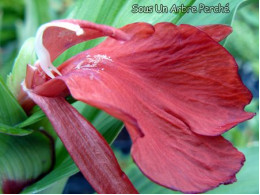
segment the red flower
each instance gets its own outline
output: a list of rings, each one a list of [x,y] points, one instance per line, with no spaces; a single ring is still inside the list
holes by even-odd
[[[132,157],[143,173],[152,180],[159,184],[172,189],[188,193],[200,193],[216,187],[221,184],[227,184],[236,181],[236,174],[242,166],[245,158],[234,146],[220,135],[239,123],[252,118],[255,114],[245,112],[244,108],[250,101],[252,97],[249,91],[242,83],[238,75],[238,67],[233,57],[218,42],[224,39],[231,31],[230,27],[222,25],[213,25],[196,27],[184,24],[179,26],[169,23],[160,23],[153,26],[146,23],[138,23],[130,24],[119,29],[77,20],[64,20],[52,22],[41,28],[38,34],[36,47],[39,59],[36,71],[29,67],[24,89],[29,95],[44,111],[49,118],[74,160],[90,182],[94,178],[88,178],[88,169],[83,168],[89,163],[84,163],[84,148],[88,147],[95,148],[100,141],[91,143],[91,139],[96,139],[101,136],[87,137],[92,132],[96,132],[92,126],[88,133],[82,131],[86,122],[62,97],[71,94],[74,98],[101,109],[124,122],[133,142]],[[64,51],[73,45],[102,36],[110,36],[104,42],[71,58],[56,69],[52,67],[51,62]],[[101,162],[102,158],[95,160],[90,154],[91,165]],[[106,153],[108,145],[104,144],[97,151]],[[107,169],[114,163],[114,159],[108,163]],[[60,119],[60,114],[68,119]],[[84,123],[75,127],[70,126]],[[78,130],[82,135],[76,133]]]

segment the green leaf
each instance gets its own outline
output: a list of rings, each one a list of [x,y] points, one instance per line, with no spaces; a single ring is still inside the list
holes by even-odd
[[[73,175],[79,171],[77,167],[74,163],[72,159],[68,156],[59,166],[55,166],[53,171],[52,171],[44,177],[44,178],[28,187],[24,190],[23,189],[22,193],[27,194],[38,193],[50,187],[54,183],[67,178]]]
[[[206,6],[217,6],[220,4],[223,6],[228,5],[230,13],[205,13],[202,9],[202,12],[190,13],[185,14],[178,22],[178,24],[185,24],[198,25],[217,24],[222,24],[231,25],[232,22],[236,13],[238,6],[245,0],[235,0],[231,1],[227,0],[218,0],[210,1],[198,0],[192,5],[197,7],[198,10],[200,5],[200,4],[204,4]]]
[[[79,0],[76,5],[70,16],[72,18],[83,19],[98,23],[110,25],[116,27],[121,27],[124,25],[135,22],[147,22],[153,24],[160,22],[166,22],[164,21],[175,23],[183,16],[183,13],[171,13],[170,10],[173,4],[179,6],[182,4],[186,6],[191,6],[196,0],[157,0],[159,1],[148,0],[144,1],[140,0],[124,1],[125,0],[113,1],[102,0],[92,1],[85,1]],[[162,13],[158,13],[160,9],[160,4],[167,8],[167,12]],[[96,9],[91,9],[87,12],[84,10],[87,8],[94,8]],[[145,10],[150,13],[144,13]],[[105,18],[104,13],[107,13]],[[143,10],[143,12],[140,11]]]
[[[14,63],[12,71],[8,76],[7,79],[7,85],[15,97],[17,97],[20,90],[21,84],[21,83],[24,79],[26,74],[26,70],[27,64],[34,64],[34,63],[36,59],[36,55],[34,49],[34,38],[29,38],[23,45]]]
[[[0,23],[0,38],[1,46],[7,45],[11,42],[9,41],[13,41],[16,36],[15,29],[15,25],[16,21],[22,19],[23,15],[23,10],[24,4],[23,0],[1,0],[0,5],[0,17],[2,21]]]
[[[42,110],[38,110],[25,120],[17,125],[16,126],[16,127],[21,128],[26,127],[30,125],[34,124],[43,119],[46,117]]]
[[[15,127],[10,126],[0,123],[0,133],[9,134],[7,135],[22,136],[27,135],[32,133],[33,131],[34,130],[23,129]]]
[[[0,123],[12,126],[17,124],[22,121],[26,119],[27,117],[25,113],[17,101],[13,96],[4,83],[1,77],[0,80]]]
[[[0,188],[2,188],[4,183],[10,181],[14,181],[13,185],[16,183],[24,183],[33,181],[45,173],[49,171],[52,166],[53,160],[53,147],[52,142],[49,137],[39,131],[35,131],[35,132],[27,136],[17,137],[19,136],[11,136],[3,134],[0,134]]]
[[[258,3],[256,4],[250,4],[245,6],[240,9],[238,13],[233,25],[233,33],[229,37],[226,46],[230,53],[242,62],[239,63],[240,66],[246,66],[247,71],[252,71],[257,78],[259,74],[259,43],[258,45],[259,39],[259,24],[256,25],[256,19],[258,23],[259,12],[257,8]]]
[[[38,192],[38,194],[62,194],[63,191],[68,180],[68,178],[63,178],[65,179],[62,179],[54,183],[44,190]]]
[[[25,15],[25,23],[17,23],[17,28],[19,40],[19,45],[21,45],[24,41],[30,37],[35,36],[37,30],[40,25],[44,23],[48,22],[52,20],[51,14],[52,9],[50,7],[50,1],[46,0],[40,0],[42,1],[36,0],[25,0],[25,10],[26,8]]]

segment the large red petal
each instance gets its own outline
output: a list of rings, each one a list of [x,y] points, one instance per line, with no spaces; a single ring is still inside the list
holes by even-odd
[[[220,24],[216,24],[214,25],[210,25],[198,26],[198,28],[206,33],[213,39],[218,42],[222,41],[224,39],[232,32],[232,28],[229,26]]]
[[[120,30],[108,26],[95,24],[90,22],[79,20],[61,20],[55,21],[42,25],[37,32],[36,36],[35,45],[35,50],[39,60],[39,64],[41,67],[49,77],[53,78],[55,77],[52,71],[53,71],[60,75],[60,72],[53,66],[52,61],[59,55],[64,51],[72,46],[81,42],[100,37],[105,36],[110,36],[119,40],[126,40],[129,38],[126,33],[125,33]]]
[[[254,114],[244,112],[244,108],[251,100],[252,96],[248,89],[244,86],[239,77],[237,64],[232,56],[220,45],[214,41],[203,32],[189,25],[184,25],[176,26],[169,23],[162,23],[155,25],[154,29],[146,24],[141,24],[137,25],[133,24],[122,28],[125,32],[132,34],[132,39],[124,44],[113,39],[109,39],[90,52],[95,54],[99,53],[108,55],[115,61],[119,62],[121,66],[139,76],[152,92],[151,100],[154,104],[172,111],[172,115],[184,121],[191,130],[202,135],[218,135],[222,133],[241,122],[251,118]],[[152,97],[156,97],[155,101]]]
[[[149,93],[146,89],[145,85],[141,88],[139,83],[134,80],[122,70],[121,76],[130,79],[118,82],[116,78],[113,78],[113,74],[106,75],[106,73],[97,75],[95,70],[89,71],[85,70],[72,73],[66,77],[63,77],[70,89],[73,96],[77,99],[81,100],[98,107],[124,121],[133,141],[132,154],[133,158],[144,174],[154,181],[169,188],[185,192],[199,193],[213,188],[224,183],[231,183],[235,181],[235,175],[239,170],[244,162],[244,158],[243,154],[239,152],[227,141],[220,137],[213,137],[201,136],[194,133],[180,120],[173,117],[169,111],[163,111],[155,105],[151,104],[147,96],[138,97],[134,94],[136,90],[142,91],[143,94]],[[129,117],[129,115],[135,117],[137,121]],[[127,114],[120,110],[128,110]],[[116,102],[118,106],[114,108]]]
[[[59,136],[70,154],[72,158],[94,189],[99,193],[138,193],[126,175],[122,171],[111,149],[104,139],[95,129],[92,125],[88,122],[68,103],[61,97],[51,98],[39,96],[33,93],[29,92],[29,96],[41,107],[48,117]]]
[[[43,34],[43,44],[50,54],[51,60],[52,61],[63,52],[74,45],[86,41],[100,37],[105,36],[110,36],[120,40],[120,39],[124,40],[128,39],[127,35],[121,31],[115,28],[109,26],[97,24],[82,20],[78,20],[68,19],[66,20],[60,20],[54,21],[47,24],[53,24],[53,26],[48,26],[50,27],[46,28]],[[76,32],[73,31],[59,26],[60,23],[78,25],[83,31],[83,33],[79,35],[76,35]]]
[[[187,192],[201,192],[217,186],[222,183],[230,183],[235,181],[235,174],[241,167],[245,157],[239,152],[227,141],[220,137],[210,137],[201,135],[215,136],[222,133],[238,123],[251,118],[254,114],[244,112],[244,107],[251,101],[251,95],[247,88],[242,84],[237,72],[237,66],[234,59],[228,52],[206,33],[195,27],[187,25],[176,26],[169,23],[161,23],[153,26],[143,23],[127,25],[121,29],[132,37],[127,41],[120,41],[110,38],[95,48],[80,54],[63,64],[59,69],[63,76],[48,82],[33,89],[41,95],[56,95],[61,92],[57,90],[54,94],[47,90],[50,85],[61,80],[65,83],[75,98],[102,109],[125,122],[134,143],[132,153],[135,160],[143,172],[153,180],[165,186]]]
[[[139,125],[144,132],[144,137],[135,140],[132,149],[132,156],[134,160],[143,173],[155,182],[172,189],[181,191],[185,193],[201,193],[214,188],[221,184],[228,184],[236,181],[235,175],[241,168],[245,159],[242,153],[238,151],[226,140],[220,136],[214,137],[201,136],[187,130],[180,129],[174,126],[168,121],[153,114],[142,111],[139,113],[143,115],[143,120],[139,122]],[[126,125],[129,131],[133,131],[134,130]],[[149,133],[147,129],[143,129],[149,127]]]
[[[251,100],[252,96],[248,89],[244,86],[239,77],[237,64],[234,59],[222,46],[218,44],[203,32],[194,27],[187,25],[176,26],[169,23],[161,23],[153,27],[147,24],[142,23],[129,25],[121,29],[132,35],[132,40],[124,42],[109,38],[97,47],[79,55],[65,63],[59,70],[64,74],[77,71],[77,66],[80,71],[86,68],[85,75],[93,74],[97,81],[101,82],[98,76],[111,74],[117,80],[129,80],[129,85],[125,88],[131,88],[132,79],[138,83],[133,89],[136,95],[141,97],[148,95],[147,99],[151,104],[155,105],[162,111],[166,112],[174,118],[183,122],[193,131],[199,134],[212,136],[221,134],[239,123],[249,119],[255,114],[245,112],[244,108]],[[127,72],[124,78],[121,78],[122,70]],[[86,89],[77,88],[84,94],[86,94]],[[104,56],[102,60],[97,60],[95,56]],[[97,62],[94,67],[90,59]],[[143,88],[151,94],[144,94]],[[119,103],[115,102],[113,106],[117,107]],[[86,81],[83,85],[87,85],[90,81]],[[94,87],[98,83],[94,81]],[[129,74],[133,75],[131,80]],[[105,83],[110,88],[109,84]],[[95,71],[94,73],[89,70]]]

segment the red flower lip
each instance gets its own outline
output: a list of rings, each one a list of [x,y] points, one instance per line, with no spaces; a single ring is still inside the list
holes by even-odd
[[[77,24],[83,33],[78,35],[72,30],[53,25],[43,31],[42,44],[49,53],[51,61],[68,48],[77,43],[102,36],[110,36],[96,47],[78,54],[57,68],[61,75],[54,78],[55,73],[50,71],[46,72],[52,79],[43,74],[40,68],[34,71],[26,82],[29,89],[40,96],[57,97],[69,93],[76,99],[97,107],[122,120],[128,130],[133,141],[132,152],[132,157],[143,173],[155,182],[166,187],[188,193],[200,193],[216,187],[221,184],[231,183],[236,181],[235,175],[241,168],[245,159],[243,154],[233,147],[234,146],[220,135],[239,123],[252,118],[255,114],[245,112],[244,108],[252,99],[251,93],[242,83],[238,74],[238,67],[233,57],[218,42],[225,38],[233,30],[229,27],[224,25],[212,25],[195,27],[188,25],[177,26],[170,23],[159,23],[154,26],[146,23],[138,23],[130,24],[119,29],[77,20],[67,20],[62,22]],[[43,61],[39,60],[40,66],[46,70]]]

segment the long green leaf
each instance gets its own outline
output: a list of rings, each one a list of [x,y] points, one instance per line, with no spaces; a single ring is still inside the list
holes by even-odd
[[[205,9],[204,12],[202,9],[201,13],[197,12],[195,13],[191,13],[191,12],[184,15],[178,22],[178,24],[186,24],[197,25],[216,24],[222,24],[231,25],[238,7],[245,0],[231,0],[233,1],[225,0],[216,0],[212,1],[196,0],[196,1],[193,6],[197,7],[199,10],[200,5],[211,6],[217,6],[219,5],[224,6],[228,4],[229,9],[229,13],[205,13]]]
[[[30,125],[34,124],[39,121],[46,117],[44,113],[40,110],[38,110],[25,120],[17,125],[16,126],[16,127],[21,128],[26,127]]]
[[[124,25],[135,22],[147,22],[153,24],[160,22],[171,22],[176,23],[183,15],[183,13],[171,13],[170,8],[174,5],[179,6],[182,4],[185,6],[191,6],[196,0],[157,0],[159,1],[148,0],[144,1],[140,0],[125,1],[121,0],[117,1],[108,0],[86,1],[77,1],[77,4],[72,12],[70,16],[72,18],[83,19],[95,22],[114,26],[115,27],[121,27]],[[167,12],[160,12],[160,4],[167,8]],[[85,11],[86,8],[96,8],[94,9],[88,9],[88,12]],[[106,14],[106,17],[103,15]]]
[[[77,167],[74,163],[72,159],[68,156],[59,166],[55,166],[53,171],[46,175],[44,178],[37,182],[26,188],[22,193],[27,194],[38,193],[43,190],[47,189],[54,184],[54,183],[69,177],[73,175],[78,172],[78,168]]]
[[[52,165],[53,161],[53,147],[52,142],[49,137],[38,131],[35,132],[27,136],[22,136],[22,137],[0,134],[0,188],[5,184],[9,182],[14,182],[8,185],[22,184],[25,184],[34,180],[49,171]],[[12,191],[13,193],[17,192],[16,186],[13,186]]]
[[[50,187],[46,189],[38,192],[38,194],[62,194],[63,191],[68,180],[68,178],[63,178],[65,179],[62,179],[56,182],[49,186]]]
[[[0,123],[0,133],[9,134],[7,135],[22,136],[27,135],[32,133],[33,131],[34,130],[23,129],[16,127],[9,126],[4,124]]]
[[[17,97],[21,87],[21,83],[24,79],[26,74],[26,70],[27,64],[34,64],[34,63],[36,59],[36,55],[34,49],[34,38],[28,38],[30,39],[26,40],[21,49],[14,63],[12,71],[8,76],[7,79],[7,85],[15,97]]]
[[[17,101],[11,93],[7,87],[4,83],[1,77],[0,79],[0,123],[1,123],[12,126],[13,125],[15,125],[22,121],[26,119],[27,117],[25,113]]]
[[[51,18],[52,15],[50,7],[50,1],[46,0],[25,0],[25,6],[26,10],[25,15],[25,23],[19,23],[17,24],[17,28],[20,45],[27,39],[32,36],[34,36],[39,26],[40,25],[47,22],[51,21],[52,17]]]

